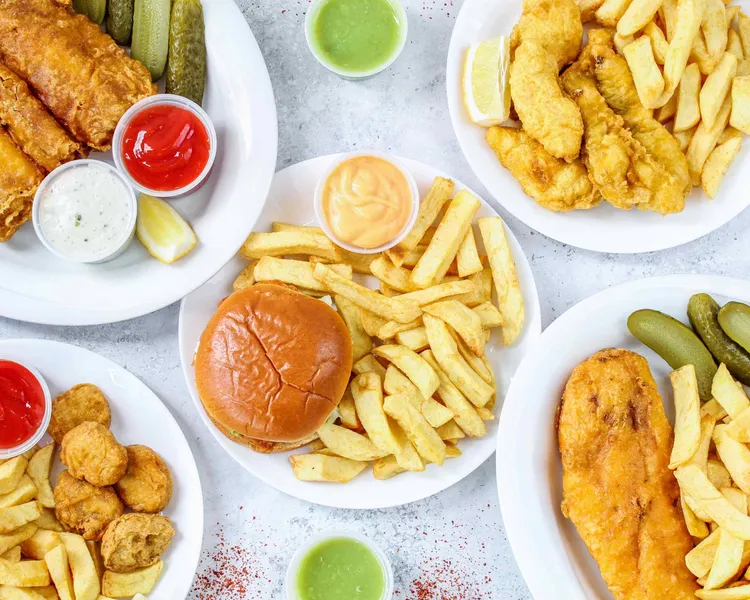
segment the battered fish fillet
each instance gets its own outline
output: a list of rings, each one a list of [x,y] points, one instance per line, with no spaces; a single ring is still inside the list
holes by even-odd
[[[149,72],[143,64],[130,58],[114,41],[84,15],[78,15],[48,0],[0,0],[0,59],[30,85],[42,102],[79,142],[101,152],[109,149],[116,124],[125,111],[137,101],[155,93]]]
[[[495,126],[487,130],[486,139],[503,166],[508,169],[519,182],[524,192],[546,209],[554,211],[566,211],[592,208],[601,202],[601,196],[590,181],[585,167],[581,161],[577,159],[570,163],[552,156],[523,130],[507,127]]]
[[[18,147],[4,127],[0,125],[0,243],[10,240],[16,232],[31,216],[31,211],[34,195],[43,178],[43,173],[33,161]]]
[[[62,164],[76,158],[80,150],[80,145],[74,141],[48,112],[37,98],[33,96],[27,84],[12,71],[0,63],[0,124],[4,125],[18,146],[46,171],[50,172]]]
[[[559,71],[564,66],[574,61],[580,52],[583,33],[583,29],[580,9],[574,0],[524,0],[522,14],[511,35],[511,48],[512,54],[523,41],[536,40],[554,57]]]
[[[540,42],[531,39],[524,40],[515,52],[515,56],[510,68],[510,88],[513,104],[525,131],[533,138],[542,144],[545,150],[553,156],[570,162],[578,157],[583,133],[583,124],[581,115],[576,103],[566,96],[560,86],[557,65],[553,55],[546,50]]]
[[[584,126],[584,141],[582,151],[582,159],[588,170],[591,179],[606,201],[618,208],[627,209],[651,202],[653,194],[647,185],[639,177],[640,173],[660,173],[662,177],[668,177],[668,173],[656,163],[626,127],[623,119],[611,110],[597,88],[593,71],[594,63],[587,46],[577,61],[566,70],[561,79],[563,88],[577,104],[582,114]]]
[[[572,521],[598,564],[604,579],[616,600],[693,600],[697,585],[684,560],[694,543],[685,526],[679,503],[679,488],[668,466],[673,439],[672,428],[667,420],[656,384],[643,357],[625,350],[610,349],[599,352],[576,367],[566,385],[559,414],[558,432],[563,468],[563,514]]]
[[[589,33],[589,47],[595,63],[595,74],[600,92],[615,114],[620,115],[635,139],[639,141],[660,168],[655,170],[646,165],[638,165],[638,176],[654,194],[650,202],[638,204],[638,208],[666,214],[679,212],[684,209],[685,199],[692,189],[687,161],[676,139],[652,116],[651,111],[643,107],[638,96],[629,68],[624,58],[615,53],[612,41],[613,31],[593,28]]]

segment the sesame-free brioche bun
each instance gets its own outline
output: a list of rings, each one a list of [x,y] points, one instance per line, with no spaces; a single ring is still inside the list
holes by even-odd
[[[342,319],[335,310],[325,303],[282,285],[262,283],[235,292],[221,303],[202,334],[195,361],[196,385],[203,405],[213,423],[230,439],[247,443],[253,441],[291,443],[308,440],[330,416],[339,403],[348,384],[352,366],[352,344],[350,335]]]

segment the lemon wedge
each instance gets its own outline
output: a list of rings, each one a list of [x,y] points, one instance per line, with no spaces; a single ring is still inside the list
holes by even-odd
[[[145,194],[141,194],[138,201],[138,212],[136,230],[137,237],[154,257],[166,264],[172,263],[188,254],[196,246],[198,239],[190,226],[170,204],[163,200]]]
[[[501,124],[508,119],[510,110],[510,95],[508,87],[508,73],[510,61],[510,40],[507,35],[470,45],[467,51],[464,64],[463,83],[464,102],[471,120],[478,125],[485,127]]]

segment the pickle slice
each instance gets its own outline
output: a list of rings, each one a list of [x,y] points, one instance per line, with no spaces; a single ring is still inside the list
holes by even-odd
[[[628,318],[628,329],[637,339],[650,348],[660,356],[674,369],[678,369],[688,364],[694,365],[698,382],[700,398],[704,403],[712,398],[711,388],[714,376],[717,370],[717,366],[711,354],[704,344],[690,328],[672,317],[663,313],[653,310],[644,309],[635,312]]]
[[[109,0],[108,4],[106,26],[108,34],[119,44],[124,45],[130,44],[131,39],[133,23],[134,0]]]
[[[168,56],[171,0],[135,0],[134,6],[131,49],[131,56],[145,65],[150,72],[154,82],[160,79],[164,73]]]
[[[718,318],[719,323],[723,330],[731,339],[750,353],[750,306],[739,302],[729,302],[719,311]]]
[[[171,20],[169,42],[169,53],[166,88],[167,93],[177,94],[192,100],[200,105],[204,94],[206,66],[205,28],[202,8],[200,0],[174,0]]]
[[[107,0],[74,0],[74,10],[79,13],[87,16],[93,22],[100,25],[104,22],[105,15],[107,10]]]

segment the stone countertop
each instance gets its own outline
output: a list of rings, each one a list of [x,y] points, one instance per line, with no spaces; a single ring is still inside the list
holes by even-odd
[[[507,543],[498,507],[493,458],[458,485],[432,498],[399,508],[361,512],[329,509],[306,504],[275,491],[243,471],[221,449],[199,420],[183,381],[177,346],[178,304],[153,314],[120,324],[80,328],[43,327],[0,319],[0,338],[34,337],[59,340],[83,346],[114,360],[143,380],[168,406],[181,425],[195,454],[204,488],[206,514],[203,556],[191,600],[282,600],[285,567],[300,541],[323,529],[355,529],[371,537],[385,549],[395,565],[397,600],[526,600],[530,597]],[[750,211],[700,241],[664,252],[633,256],[597,254],[565,246],[536,233],[508,215],[486,193],[464,160],[451,128],[445,90],[445,63],[451,30],[462,2],[458,0],[404,0],[410,21],[410,37],[403,55],[391,69],[367,82],[343,82],[317,64],[305,45],[303,29],[307,0],[237,0],[268,63],[278,106],[279,132],[278,169],[321,155],[370,147],[417,159],[440,168],[481,193],[507,220],[529,257],[538,287],[545,326],[578,301],[612,285],[647,276],[677,273],[706,273],[745,277],[750,276],[750,253],[740,237],[750,228]]]

